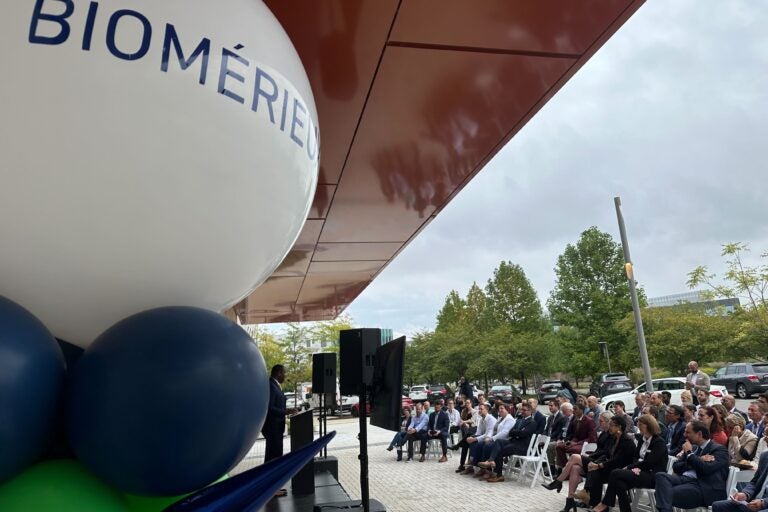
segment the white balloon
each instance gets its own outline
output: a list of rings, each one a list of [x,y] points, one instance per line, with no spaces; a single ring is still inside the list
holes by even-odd
[[[164,305],[188,305],[221,311],[245,297],[270,275],[294,243],[309,210],[317,181],[318,149],[317,116],[308,79],[296,52],[281,26],[261,0],[162,0],[107,0],[101,1],[37,0],[5,2],[0,19],[0,113],[0,293],[23,305],[39,317],[56,336],[85,347],[104,329],[132,313]]]

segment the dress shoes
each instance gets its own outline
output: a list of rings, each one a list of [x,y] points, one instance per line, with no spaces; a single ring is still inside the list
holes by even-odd
[[[504,482],[505,478],[501,475],[495,475],[495,474],[486,480],[488,481],[486,482],[493,483]]]

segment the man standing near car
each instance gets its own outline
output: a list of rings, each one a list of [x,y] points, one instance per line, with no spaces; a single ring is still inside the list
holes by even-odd
[[[695,361],[690,361],[688,365],[689,372],[686,378],[685,388],[691,391],[694,404],[698,406],[697,393],[700,389],[709,393],[710,389],[710,377],[699,369],[698,363]]]

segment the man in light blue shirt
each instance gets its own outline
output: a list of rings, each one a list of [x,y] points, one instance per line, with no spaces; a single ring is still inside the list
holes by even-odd
[[[427,429],[429,420],[428,415],[424,413],[422,403],[416,403],[416,413],[413,417],[410,428],[407,431],[406,437],[408,444],[408,450],[407,461],[411,461],[413,457],[413,441],[418,440],[424,445],[427,441]]]

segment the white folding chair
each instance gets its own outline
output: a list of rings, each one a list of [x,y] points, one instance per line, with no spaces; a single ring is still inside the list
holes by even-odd
[[[529,444],[526,451],[525,455],[513,455],[510,459],[508,463],[505,468],[505,473],[511,475],[516,469],[521,470],[522,468],[522,459],[525,457],[529,457],[535,455],[535,445],[537,441],[538,435],[532,435]]]
[[[518,458],[521,464],[520,471],[518,475],[518,480],[522,481],[527,471],[532,469],[532,475],[531,488],[534,488],[540,475],[544,478],[553,479],[550,466],[546,458],[546,448],[549,442],[550,437],[543,435],[538,435],[533,444],[533,450],[532,455],[523,456]],[[546,463],[546,474],[544,467]]]
[[[633,489],[632,503],[631,507],[634,512],[656,512],[655,491],[654,489],[637,488]],[[668,456],[667,473],[672,473],[672,469],[674,462],[678,459],[674,456]],[[640,497],[645,492],[648,499],[648,505],[640,504]]]
[[[427,448],[426,454],[427,453],[426,457],[428,458],[433,455],[436,457],[442,456],[442,446],[440,440],[436,438],[429,438]],[[447,457],[450,458],[452,457],[452,451],[448,449],[447,453]]]
[[[597,443],[584,443],[582,446],[581,455],[587,455],[589,451],[590,452],[594,452],[597,448]]]

